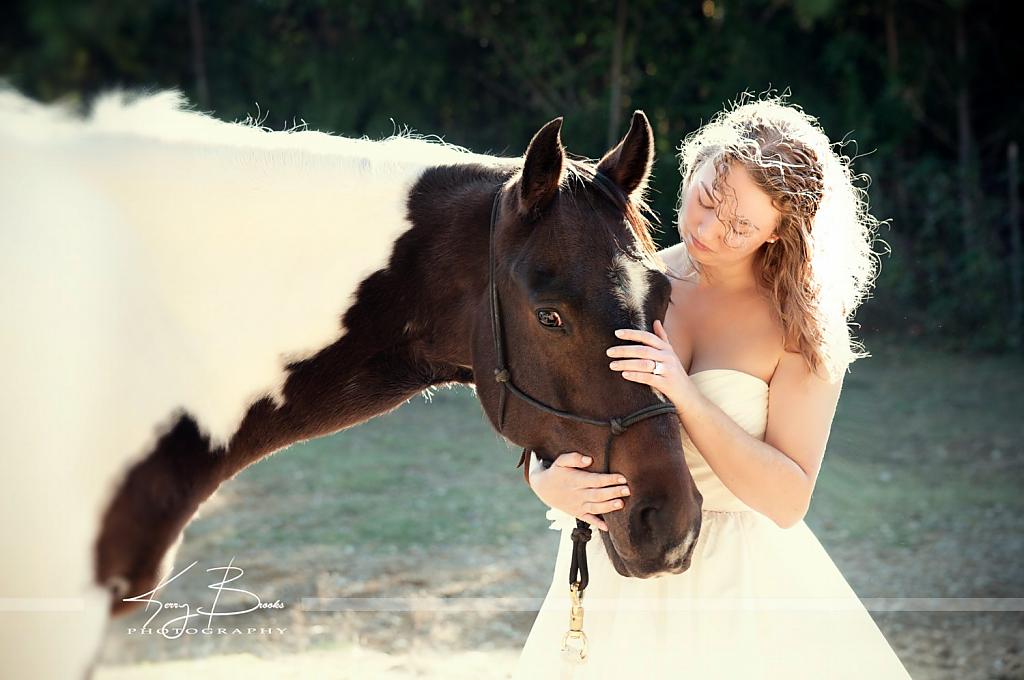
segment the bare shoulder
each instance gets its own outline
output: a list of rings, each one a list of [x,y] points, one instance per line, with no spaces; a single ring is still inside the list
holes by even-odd
[[[658,257],[666,264],[671,274],[678,276],[688,273],[689,269],[688,259],[685,254],[685,243],[678,243],[662,249],[657,252]]]
[[[671,306],[677,313],[683,307],[687,306],[689,294],[695,290],[697,282],[697,276],[690,263],[689,258],[685,251],[685,244],[679,243],[658,251],[657,255],[665,265],[666,269],[665,273],[669,278],[671,285]]]
[[[672,282],[674,291],[681,286],[691,287],[696,284],[695,271],[692,267],[688,256],[685,250],[685,243],[679,243],[661,250],[657,254],[666,266],[666,273]]]

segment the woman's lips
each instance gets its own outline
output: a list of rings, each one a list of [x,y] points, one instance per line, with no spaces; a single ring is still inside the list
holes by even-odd
[[[691,238],[696,247],[701,250],[708,252],[714,252],[706,246],[695,237],[691,235]]]

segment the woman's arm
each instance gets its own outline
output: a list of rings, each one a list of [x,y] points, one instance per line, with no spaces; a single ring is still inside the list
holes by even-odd
[[[679,391],[677,407],[682,424],[690,438],[718,477],[743,502],[770,518],[783,529],[793,526],[805,517],[824,454],[842,385],[843,377],[832,384],[811,372],[800,354],[786,352],[777,368],[770,383],[768,421],[764,442],[751,436],[690,383],[690,388]]]
[[[805,516],[820,467],[842,385],[842,377],[833,384],[812,373],[799,353],[785,353],[773,375],[769,389],[769,413],[764,442],[752,437],[698,390],[681,365],[660,322],[655,321],[655,334],[631,329],[616,331],[620,338],[642,341],[647,346],[619,346],[609,350],[609,356],[660,360],[666,365],[665,373],[657,376],[645,371],[623,370],[623,378],[649,385],[661,391],[678,408],[680,420],[694,444],[723,483],[742,501],[784,528],[792,527]]]

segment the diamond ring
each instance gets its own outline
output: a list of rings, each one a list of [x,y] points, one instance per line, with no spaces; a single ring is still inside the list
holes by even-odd
[[[654,360],[654,369],[652,370],[652,374],[657,375],[662,375],[663,364],[661,362]]]

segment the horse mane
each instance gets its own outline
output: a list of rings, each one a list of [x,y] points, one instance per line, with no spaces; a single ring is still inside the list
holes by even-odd
[[[652,235],[657,229],[647,215],[651,215],[660,224],[650,207],[645,196],[646,183],[626,199],[624,217],[637,240],[638,248],[633,251],[622,249],[627,255],[651,268],[664,272],[666,266],[657,255],[658,249]],[[593,183],[597,165],[594,160],[578,156],[568,155],[565,170],[566,183],[569,193],[574,199],[584,192],[586,186]],[[616,241],[614,234],[609,233],[609,240]]]

